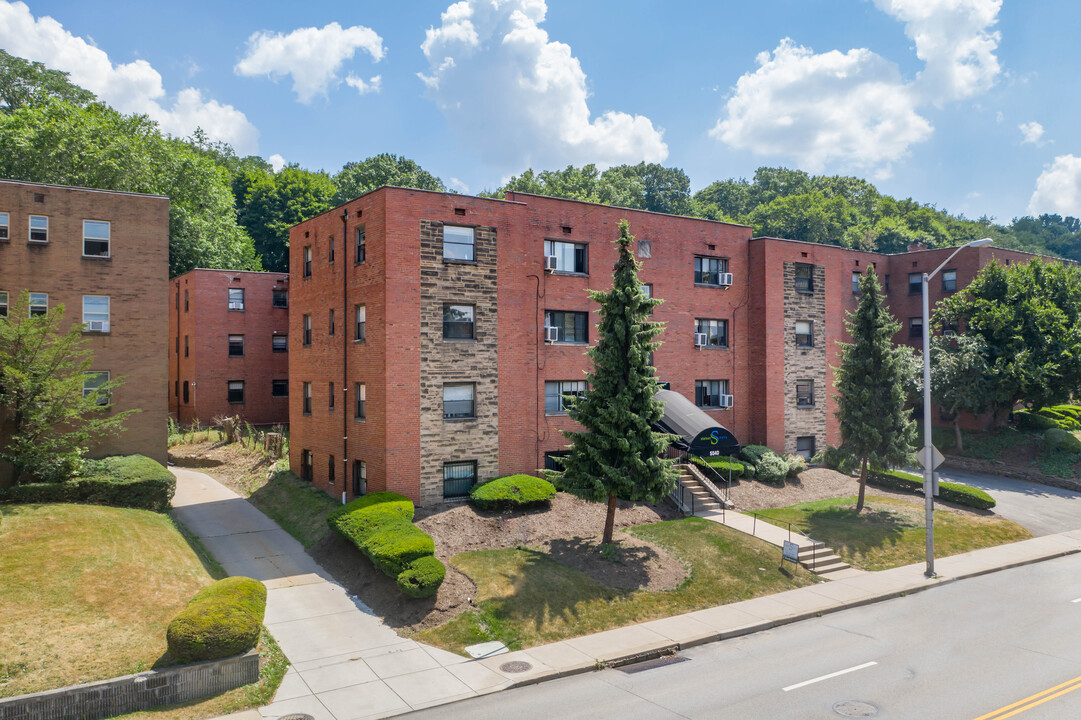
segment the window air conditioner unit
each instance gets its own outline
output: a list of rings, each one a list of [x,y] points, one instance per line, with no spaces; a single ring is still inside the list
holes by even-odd
[[[93,332],[108,332],[109,328],[109,323],[106,321],[91,321],[89,324],[89,330]]]
[[[724,408],[731,408],[733,405],[733,395],[723,394],[719,396],[719,407]]]
[[[695,347],[704,347],[707,343],[707,333],[695,333],[694,338],[694,343]]]
[[[230,302],[228,308],[230,310],[239,310],[243,309],[242,303],[236,302]]]
[[[719,273],[719,285],[724,286],[731,286],[733,283],[733,273]]]
[[[545,256],[545,267],[546,271],[553,272],[558,270],[558,256],[553,255]]]
[[[559,338],[559,327],[545,327],[545,338],[546,342],[551,343],[558,342]]]

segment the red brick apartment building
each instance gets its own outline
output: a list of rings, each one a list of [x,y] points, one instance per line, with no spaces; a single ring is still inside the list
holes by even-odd
[[[169,202],[167,197],[12,181],[0,179],[0,317],[6,317],[22,291],[30,292],[30,314],[46,314],[64,305],[66,322],[80,323],[93,355],[92,369],[101,379],[126,379],[111,396],[115,411],[138,409],[142,411],[126,420],[124,433],[101,441],[90,449],[91,456],[138,453],[166,462],[166,400],[163,391],[167,383],[166,338],[161,321],[167,303]],[[0,481],[4,480],[4,469],[0,467]]]
[[[533,471],[567,443],[559,431],[574,427],[561,406],[561,395],[584,389],[585,350],[596,341],[597,309],[585,291],[610,287],[619,220],[629,219],[645,291],[665,301],[654,313],[666,326],[654,358],[658,379],[690,399],[744,442],[764,443],[779,451],[807,454],[838,440],[830,365],[837,365],[845,311],[856,307],[853,276],[870,266],[894,280],[889,296],[902,313],[908,312],[907,273],[933,269],[943,250],[890,256],[772,238],[752,238],[749,227],[516,193],[499,200],[384,187],[293,227],[290,234],[292,289],[290,369],[291,466],[297,473],[328,493],[349,497],[386,488],[426,505],[465,493],[473,482],[509,473]],[[952,287],[962,287],[990,257],[1028,259],[1023,254],[983,248],[958,255]]]
[[[170,280],[169,327],[169,413],[180,425],[213,424],[213,418],[238,415],[253,425],[288,424],[289,274],[283,273],[196,269]]]

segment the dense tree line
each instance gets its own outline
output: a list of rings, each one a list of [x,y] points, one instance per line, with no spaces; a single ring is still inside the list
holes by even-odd
[[[197,267],[284,270],[288,267],[288,227],[385,184],[445,192],[445,183],[410,159],[387,153],[345,164],[337,173],[307,170],[293,163],[276,171],[261,156],[238,157],[228,144],[210,142],[201,130],[188,138],[170,137],[146,116],[122,114],[97,101],[93,94],[71,83],[65,73],[0,52],[0,177],[107,189],[161,194],[170,196],[170,275]],[[1051,215],[1017,218],[1007,227],[985,217],[973,220],[909,199],[899,200],[879,192],[871,183],[855,177],[819,176],[785,168],[759,168],[752,178],[719,180],[692,194],[685,171],[648,162],[599,170],[595,165],[525,172],[483,197],[503,197],[508,190],[747,224],[757,234],[892,253],[920,241],[930,248],[952,245],[991,236],[997,246],[1081,260],[1081,219]]]

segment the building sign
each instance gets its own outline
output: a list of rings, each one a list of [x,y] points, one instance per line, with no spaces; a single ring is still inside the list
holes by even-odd
[[[715,426],[703,430],[694,437],[689,449],[692,454],[707,458],[734,456],[740,453],[741,445],[728,430],[720,426]]]

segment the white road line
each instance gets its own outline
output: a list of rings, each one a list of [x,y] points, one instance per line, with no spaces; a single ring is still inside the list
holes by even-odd
[[[853,667],[825,675],[799,683],[782,688],[785,693],[808,685],[829,679],[866,668],[877,664],[874,660],[866,663]]]

